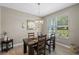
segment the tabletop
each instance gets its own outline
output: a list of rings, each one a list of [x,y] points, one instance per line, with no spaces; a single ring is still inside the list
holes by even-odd
[[[38,42],[38,38],[34,38],[30,40],[31,39],[25,38],[23,39],[25,43],[29,45],[34,44]],[[46,41],[50,40],[51,39],[46,39]]]

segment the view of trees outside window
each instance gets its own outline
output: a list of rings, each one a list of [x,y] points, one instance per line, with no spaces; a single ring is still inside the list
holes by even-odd
[[[69,34],[68,21],[68,16],[59,16],[55,18],[50,20],[51,21],[48,21],[49,34],[50,36],[50,34],[55,32],[59,37],[62,37],[66,38],[70,35]]]
[[[48,22],[48,26],[49,38],[51,34],[54,33],[55,33],[56,29],[55,31],[56,27],[56,23],[54,22],[57,22],[53,19],[55,18],[51,19],[46,22]]]
[[[64,37],[68,37],[69,36],[69,32],[68,23],[68,16],[60,16],[58,17],[57,18],[57,34],[58,32],[59,36]]]

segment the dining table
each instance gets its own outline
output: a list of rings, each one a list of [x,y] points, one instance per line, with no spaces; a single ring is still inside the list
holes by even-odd
[[[34,51],[33,46],[36,46],[38,42],[38,38],[28,39],[30,38],[24,38],[23,41],[23,46],[24,50],[23,48],[24,55],[26,53],[28,53],[28,55],[34,55]],[[52,40],[48,38],[47,40],[46,38],[46,41],[50,41]],[[51,44],[51,43],[50,42],[50,44]]]
[[[31,39],[25,38],[23,40],[24,54],[27,53],[30,55],[33,55],[34,53],[34,51],[33,46],[37,45],[38,41],[38,39],[36,38]]]

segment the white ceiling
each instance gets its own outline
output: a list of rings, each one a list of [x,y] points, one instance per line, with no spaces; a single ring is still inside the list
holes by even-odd
[[[75,4],[73,3],[41,3],[39,7],[37,3],[1,3],[3,4],[0,3],[1,6],[3,6],[14,9],[24,12],[28,13],[33,15],[42,17],[54,12],[58,11],[65,8],[70,6]],[[40,11],[40,12],[39,13],[39,11]]]

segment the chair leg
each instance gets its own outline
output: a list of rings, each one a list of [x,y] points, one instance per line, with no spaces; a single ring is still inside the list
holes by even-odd
[[[49,46],[49,55],[51,52],[51,46]]]
[[[30,45],[29,47],[28,45],[29,51],[28,50],[29,54],[30,55],[34,55],[34,48]]]
[[[44,49],[44,56],[46,53],[46,49]]]
[[[49,55],[51,52],[51,39],[50,41],[49,50]]]
[[[55,51],[55,43],[53,43],[53,51]]]

